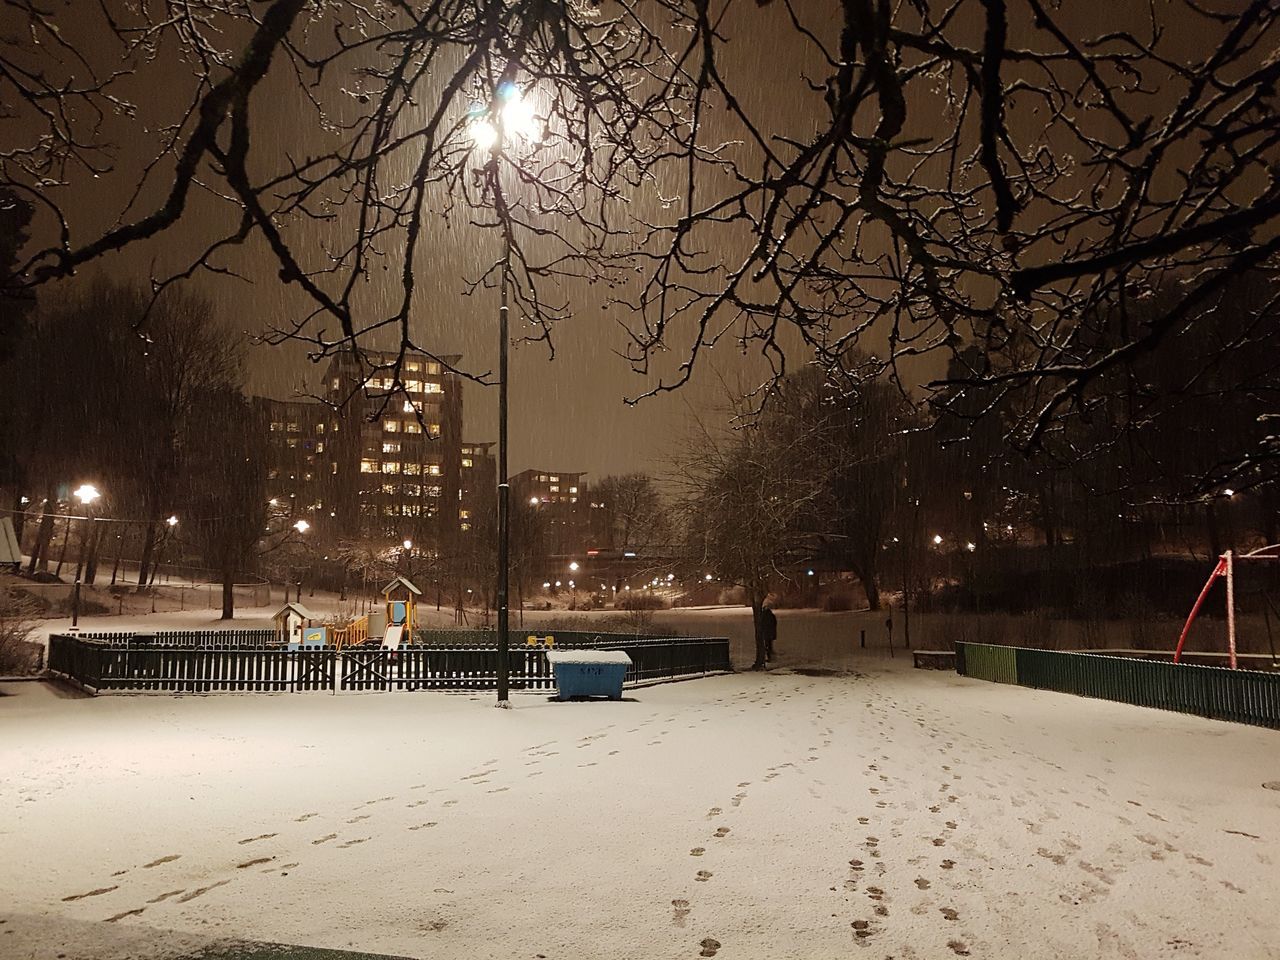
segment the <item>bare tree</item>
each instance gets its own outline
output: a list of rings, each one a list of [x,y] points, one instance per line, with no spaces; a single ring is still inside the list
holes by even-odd
[[[180,522],[185,539],[192,544],[208,565],[218,572],[222,588],[221,619],[234,618],[234,588],[238,575],[253,572],[265,538],[270,537],[266,485],[265,432],[253,409],[237,390],[202,391],[193,401],[189,420],[185,421],[183,439],[187,447],[180,493],[187,513]],[[287,528],[273,537],[270,547],[277,547],[294,532]],[[219,423],[224,429],[211,438],[205,428],[210,423]]]
[[[836,8],[794,0],[553,3],[548,0],[433,0],[420,4],[354,5],[275,0],[247,8],[210,0],[155,1],[125,8],[8,6],[19,39],[0,50],[0,97],[15,112],[13,145],[0,154],[0,181],[37,205],[40,242],[22,271],[32,284],[61,278],[110,251],[162,243],[180,222],[199,251],[156,285],[200,271],[234,275],[262,253],[312,307],[278,326],[275,339],[301,338],[320,356],[383,336],[431,351],[431,327],[409,322],[435,226],[469,224],[491,232],[494,258],[471,278],[472,290],[501,283],[529,338],[548,342],[573,293],[594,284],[628,307],[629,356],[655,393],[679,388],[720,340],[733,337],[773,365],[759,398],[787,372],[788,339],[836,371],[857,344],[909,386],[915,358],[981,345],[984,363],[929,387],[986,389],[1016,412],[1005,433],[1012,445],[1035,450],[1065,420],[1103,402],[1105,376],[1134,358],[1167,350],[1236,275],[1271,262],[1280,248],[1280,178],[1274,177],[1280,9],[1272,0],[1246,0],[1219,10],[1198,0],[1108,8],[1108,17],[1039,0],[842,1]],[[128,203],[108,228],[83,225],[63,185],[116,171],[115,128],[153,130]],[[125,102],[123,89],[157,74],[182,91],[177,112]],[[282,105],[317,134],[300,152],[263,133]],[[1158,317],[1134,314],[1172,270],[1186,279]],[[773,37],[777,57],[739,53],[742,37]],[[401,391],[401,356],[390,363],[388,397]],[[673,349],[684,354],[674,374],[662,358]],[[1269,447],[1237,451],[1237,458],[1274,455]]]
[[[653,479],[642,474],[607,475],[589,487],[586,498],[590,505],[590,519],[592,535],[597,546],[619,549],[664,542],[670,532],[665,505]]]
[[[849,391],[828,379],[821,370],[813,367],[784,379],[766,422],[771,426],[770,436],[793,435],[804,439],[793,444],[794,468],[811,473],[821,492],[811,503],[807,523],[829,558],[858,576],[871,610],[880,610],[879,569],[885,545],[886,529],[905,476],[907,434],[923,426],[909,399],[887,381],[863,378]],[[857,363],[846,360],[847,367],[856,367]]]
[[[811,429],[771,430],[765,423],[726,435],[698,423],[676,460],[673,481],[678,491],[676,519],[686,538],[684,555],[698,571],[711,570],[725,583],[742,586],[752,609],[757,651],[752,669],[764,669],[766,648],[761,629],[761,612],[774,582],[787,577],[790,567],[814,546],[815,538],[810,522],[823,492],[822,479],[806,466],[811,446],[818,441]]]

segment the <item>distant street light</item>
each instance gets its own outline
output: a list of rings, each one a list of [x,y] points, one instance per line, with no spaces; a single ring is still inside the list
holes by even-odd
[[[86,506],[87,506],[100,497],[100,493],[94,485],[90,484],[83,484],[72,493]]]
[[[292,526],[299,534],[306,533],[310,527],[310,524],[304,519],[300,519]]]
[[[179,521],[176,515],[171,515],[166,521],[170,528],[176,527]]]
[[[403,542],[403,547],[406,551],[412,549],[413,545],[411,540],[405,539]]]
[[[535,496],[530,498],[529,505],[535,506],[539,505],[541,501],[538,497]]]
[[[1234,496],[1235,492],[1232,488],[1227,488],[1223,490],[1224,497],[1230,498]]]
[[[973,542],[966,542],[966,549],[971,553],[976,550],[976,544]]]
[[[577,572],[579,569],[579,565],[575,560],[569,563],[568,569],[572,572]]]
[[[92,538],[92,532],[95,519],[92,512],[92,503],[102,495],[94,485],[85,483],[73,491],[74,495],[86,509],[86,522],[81,540],[80,556],[77,565],[73,590],[72,630],[77,629],[80,604],[82,574],[85,565],[88,543]]]
[[[935,535],[933,538],[933,543],[936,545],[941,545],[943,541],[943,537],[940,535]]]

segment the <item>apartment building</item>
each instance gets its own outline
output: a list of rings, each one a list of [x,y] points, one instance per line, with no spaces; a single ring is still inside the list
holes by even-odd
[[[564,555],[582,550],[587,537],[587,522],[585,490],[582,479],[586,472],[551,471],[531,468],[511,477],[511,496],[515,502],[524,503],[544,512],[547,549],[551,554]]]

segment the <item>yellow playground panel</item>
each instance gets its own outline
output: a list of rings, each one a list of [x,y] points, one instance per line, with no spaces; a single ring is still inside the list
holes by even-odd
[[[555,639],[553,635],[548,635],[544,637],[540,637],[535,635],[528,635],[526,641],[526,646],[539,646],[554,647],[555,643]]]

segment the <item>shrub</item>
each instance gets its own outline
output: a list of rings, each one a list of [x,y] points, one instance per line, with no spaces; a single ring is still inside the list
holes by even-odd
[[[36,605],[28,595],[12,589],[0,587],[0,674],[26,674],[39,672],[43,653],[41,645],[30,640],[30,636],[37,613]]]
[[[619,597],[615,604],[616,609],[625,610],[650,610],[667,609],[668,605],[666,600],[662,597],[637,591],[631,591]]]

